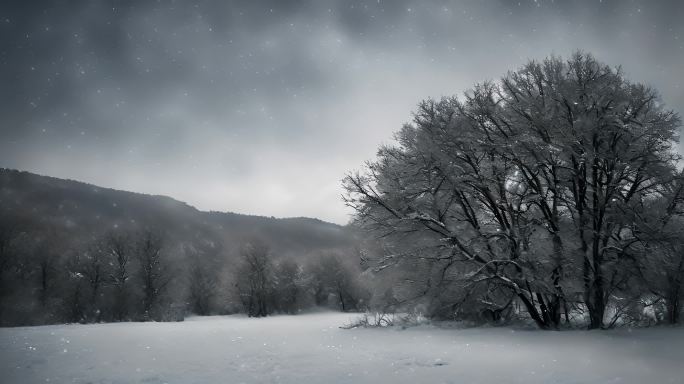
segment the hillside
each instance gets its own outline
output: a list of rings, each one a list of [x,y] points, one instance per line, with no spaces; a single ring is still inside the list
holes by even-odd
[[[38,226],[69,232],[73,236],[72,241],[76,242],[82,237],[95,236],[115,228],[152,228],[163,231],[168,237],[181,241],[201,238],[223,244],[227,253],[233,253],[247,239],[256,237],[268,242],[276,256],[299,257],[323,251],[353,248],[353,236],[342,226],[310,218],[277,218],[218,212],[205,212],[169,197],[149,195],[105,188],[76,181],[61,179],[8,169],[0,169],[0,212],[7,217],[20,217],[22,222],[31,227]]]

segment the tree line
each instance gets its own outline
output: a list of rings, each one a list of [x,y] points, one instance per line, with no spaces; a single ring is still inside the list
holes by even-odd
[[[358,269],[349,260],[334,254],[321,255],[316,261],[301,265],[292,259],[273,260],[268,246],[264,242],[254,241],[244,245],[241,251],[241,259],[236,270],[234,287],[244,312],[253,317],[262,317],[277,312],[294,314],[306,308],[317,307],[335,307],[342,311],[360,311],[367,308],[370,298],[370,292],[360,277]]]
[[[355,224],[384,242],[384,252],[365,261],[380,277],[391,276],[392,282],[386,302],[423,308],[434,317],[502,322],[515,317],[525,317],[542,329],[556,329],[562,326],[586,326],[590,329],[651,322],[677,323],[680,319],[684,273],[684,179],[676,150],[679,116],[664,106],[654,88],[628,81],[620,69],[606,65],[579,51],[568,60],[552,57],[540,62],[533,61],[495,81],[484,82],[467,91],[464,96],[421,101],[413,119],[396,134],[396,144],[380,147],[376,160],[368,162],[364,170],[346,175],[344,200],[355,212]]]
[[[363,310],[367,304],[369,293],[351,254],[340,252],[323,253],[299,261],[275,256],[265,241],[247,240],[237,256],[228,254],[222,245],[200,239],[193,242],[176,242],[162,231],[148,228],[113,229],[75,245],[64,240],[75,234],[53,228],[37,228],[34,223],[24,223],[17,217],[4,216],[0,221],[0,324],[6,326],[80,322],[153,321],[179,321],[189,314],[205,315],[243,312],[254,317],[266,316],[275,313],[293,314],[317,307],[346,311]]]

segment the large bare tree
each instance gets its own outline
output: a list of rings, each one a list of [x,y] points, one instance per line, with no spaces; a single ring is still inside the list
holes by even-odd
[[[624,280],[619,264],[638,240],[632,233],[635,215],[645,200],[661,198],[665,187],[675,178],[675,132],[680,123],[677,114],[663,108],[654,90],[626,81],[620,70],[603,65],[587,54],[577,53],[567,61],[556,58],[531,63],[497,81],[477,85],[460,100],[454,97],[421,102],[412,124],[406,124],[396,137],[398,145],[381,147],[376,161],[368,163],[365,172],[349,174],[344,180],[346,203],[356,211],[356,223],[395,244],[394,250],[381,259],[376,268],[381,269],[390,264],[412,264],[410,270],[423,276],[415,292],[459,304],[454,297],[476,295],[474,302],[489,310],[501,310],[518,301],[539,327],[558,328],[563,314],[568,322],[571,310],[587,310],[590,329],[604,326],[606,308]]]

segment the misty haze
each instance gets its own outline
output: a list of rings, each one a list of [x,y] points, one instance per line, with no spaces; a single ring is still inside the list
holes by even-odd
[[[36,1],[8,0],[0,8],[0,383],[684,383],[684,147],[680,141],[684,103],[684,3],[675,0],[367,1],[116,0]]]

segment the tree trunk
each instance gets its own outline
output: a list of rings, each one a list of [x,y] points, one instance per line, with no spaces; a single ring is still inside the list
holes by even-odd
[[[678,285],[673,288],[668,296],[666,305],[667,313],[667,319],[668,323],[673,325],[679,323],[680,317],[680,290]]]
[[[679,323],[680,314],[679,301],[677,300],[673,300],[675,301],[668,302],[667,308],[668,314],[668,323],[674,325]]]
[[[561,285],[561,279],[563,271],[563,267],[562,263],[563,257],[563,249],[562,240],[556,231],[553,237],[554,257],[556,265],[552,272],[552,278],[554,289],[551,300],[549,300],[548,307],[550,319],[555,328],[559,327],[561,320],[561,306],[564,299],[564,294]]]
[[[540,316],[539,312],[534,304],[534,302],[527,298],[527,296],[522,292],[516,293],[520,299],[537,326],[541,329],[546,330],[550,329],[549,325],[542,316]]]
[[[594,265],[589,294],[589,301],[587,305],[590,317],[590,322],[589,329],[598,329],[603,327],[603,321],[606,307],[604,287],[603,284],[603,278],[601,266],[602,262],[600,255],[598,255],[598,248],[594,246],[595,250]]]

